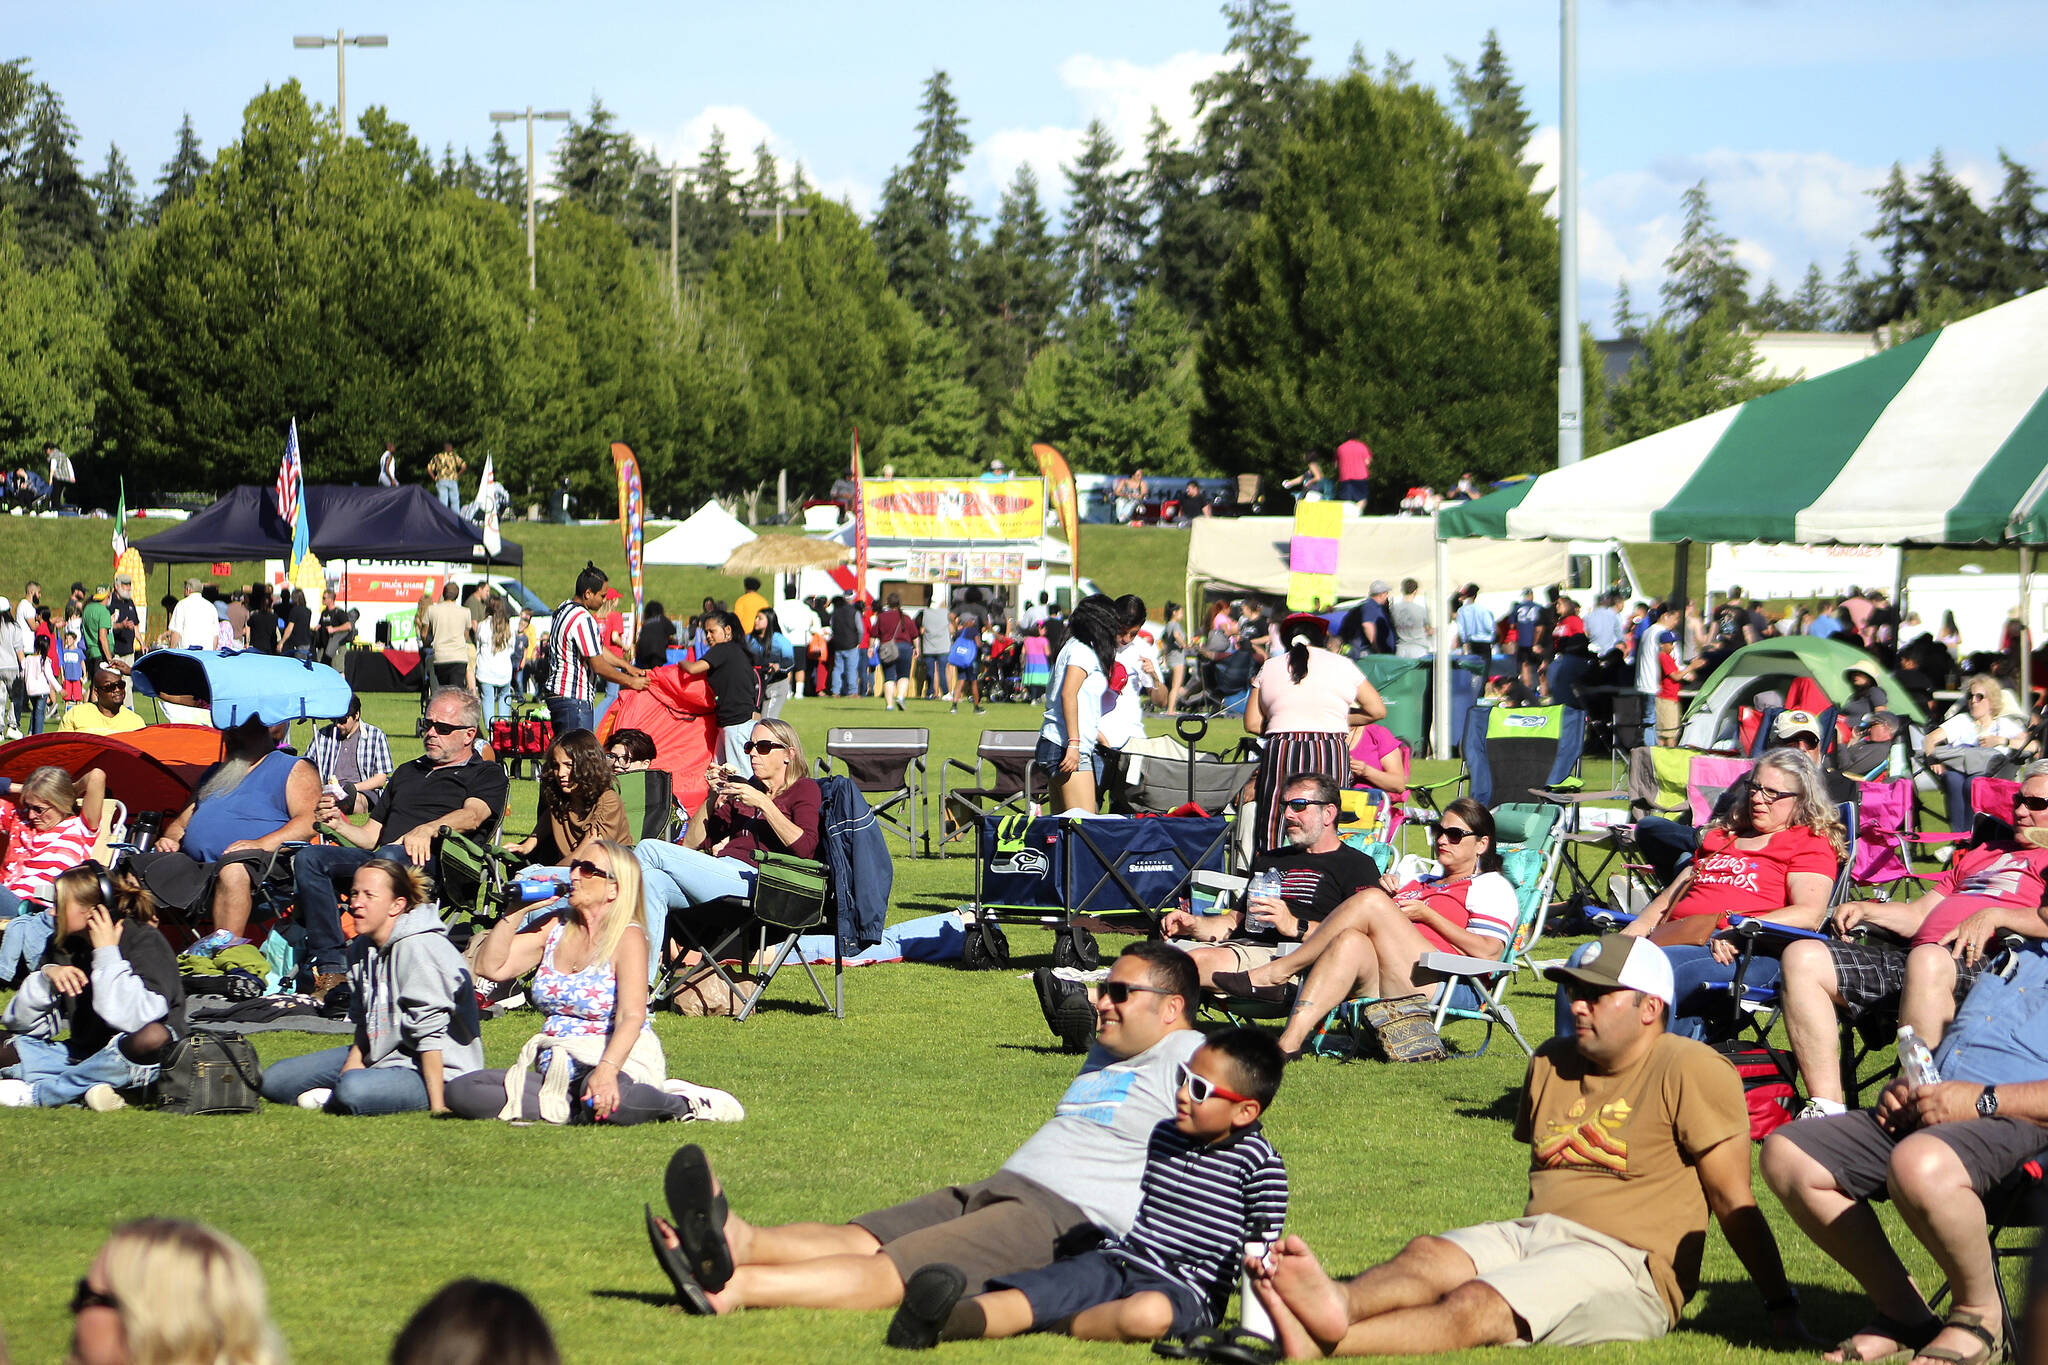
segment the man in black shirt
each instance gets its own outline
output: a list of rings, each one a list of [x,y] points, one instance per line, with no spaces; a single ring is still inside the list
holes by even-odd
[[[668,649],[676,639],[676,626],[665,614],[665,608],[660,601],[647,602],[643,622],[637,634],[634,652],[634,666],[643,670],[668,666]]]
[[[752,765],[744,746],[749,742],[757,714],[760,691],[751,656],[739,640],[740,630],[737,616],[728,610],[715,610],[704,616],[702,626],[708,646],[705,658],[685,662],[680,667],[694,675],[707,675],[714,701],[716,722],[724,733],[720,761],[742,777],[752,777]]]
[[[323,793],[316,815],[345,841],[337,845],[314,845],[298,851],[294,864],[298,911],[315,974],[314,993],[321,996],[345,978],[346,944],[339,921],[338,895],[364,863],[379,855],[417,866],[427,865],[435,835],[444,825],[458,831],[479,831],[503,816],[509,792],[509,780],[502,766],[476,758],[475,746],[482,720],[479,698],[457,687],[438,690],[429,701],[423,757],[398,766],[362,826],[349,825],[330,793]]]
[[[1252,860],[1253,876],[1273,868],[1282,875],[1281,901],[1261,901],[1255,918],[1247,910],[1204,917],[1177,910],[1162,917],[1162,934],[1169,939],[1183,936],[1196,942],[1187,946],[1205,987],[1212,986],[1215,972],[1244,972],[1273,960],[1300,942],[1310,930],[1358,890],[1379,884],[1380,870],[1373,858],[1343,843],[1338,833],[1340,792],[1330,778],[1313,772],[1290,776],[1282,790],[1286,843]]]

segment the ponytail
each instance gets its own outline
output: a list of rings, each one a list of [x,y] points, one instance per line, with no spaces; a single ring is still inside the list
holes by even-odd
[[[1294,683],[1299,684],[1305,681],[1309,665],[1309,647],[1302,635],[1297,634],[1289,644],[1287,650],[1290,677]]]

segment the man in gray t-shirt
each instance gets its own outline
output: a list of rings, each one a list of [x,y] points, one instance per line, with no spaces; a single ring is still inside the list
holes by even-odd
[[[948,692],[945,661],[951,645],[950,612],[943,592],[935,590],[931,604],[925,608],[919,619],[920,633],[919,645],[926,684],[925,696],[936,699]]]
[[[908,1275],[928,1264],[949,1263],[964,1271],[970,1292],[979,1292],[988,1280],[1048,1265],[1079,1236],[1127,1233],[1135,1219],[1151,1130],[1175,1114],[1178,1068],[1203,1042],[1190,1023],[1199,989],[1193,963],[1184,952],[1163,943],[1139,942],[1127,947],[1096,994],[1097,1039],[1080,1074],[1057,1103],[1054,1115],[993,1176],[975,1183],[948,1187],[840,1225],[754,1226],[727,1209],[700,1149],[685,1146],[671,1162],[667,1184],[675,1226],[656,1219],[657,1247],[687,1312],[723,1314],[744,1307],[799,1306],[873,1310],[900,1304]]]

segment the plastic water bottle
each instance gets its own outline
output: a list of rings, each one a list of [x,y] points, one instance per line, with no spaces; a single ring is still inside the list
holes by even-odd
[[[1277,870],[1268,868],[1254,874],[1247,889],[1247,904],[1262,900],[1278,899],[1280,892],[1280,876]],[[1254,908],[1251,912],[1257,923],[1263,926],[1270,923],[1269,917]]]
[[[1247,1268],[1241,1271],[1241,1284],[1240,1325],[1242,1330],[1265,1338],[1270,1341],[1278,1339],[1268,1310],[1254,1291],[1252,1272]],[[1247,1261],[1255,1257],[1263,1258],[1268,1255],[1268,1243],[1256,1240],[1246,1243],[1245,1256]]]
[[[1940,1078],[1930,1050],[1910,1025],[1899,1028],[1897,1036],[1897,1046],[1901,1073],[1913,1086],[1936,1084]]]
[[[513,904],[528,905],[555,898],[562,894],[560,885],[551,878],[527,878],[515,881],[510,888],[510,899]]]

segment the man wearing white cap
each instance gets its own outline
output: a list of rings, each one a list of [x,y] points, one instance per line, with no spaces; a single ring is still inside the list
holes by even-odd
[[[1666,1033],[1674,973],[1663,951],[1646,940],[1610,935],[1580,949],[1569,964],[1545,972],[1569,991],[1577,1033],[1545,1042],[1530,1063],[1514,1131],[1531,1149],[1529,1201],[1522,1217],[1417,1238],[1392,1260],[1344,1284],[1329,1278],[1300,1237],[1287,1237],[1265,1269],[1254,1264],[1254,1283],[1289,1356],[1427,1354],[1487,1345],[1651,1340],[1669,1331],[1695,1288],[1710,1210],[1760,1289],[1776,1335],[1802,1337],[1796,1293],[1786,1280],[1778,1248],[1751,1191],[1749,1123],[1741,1082],[1728,1063],[1703,1044]]]

